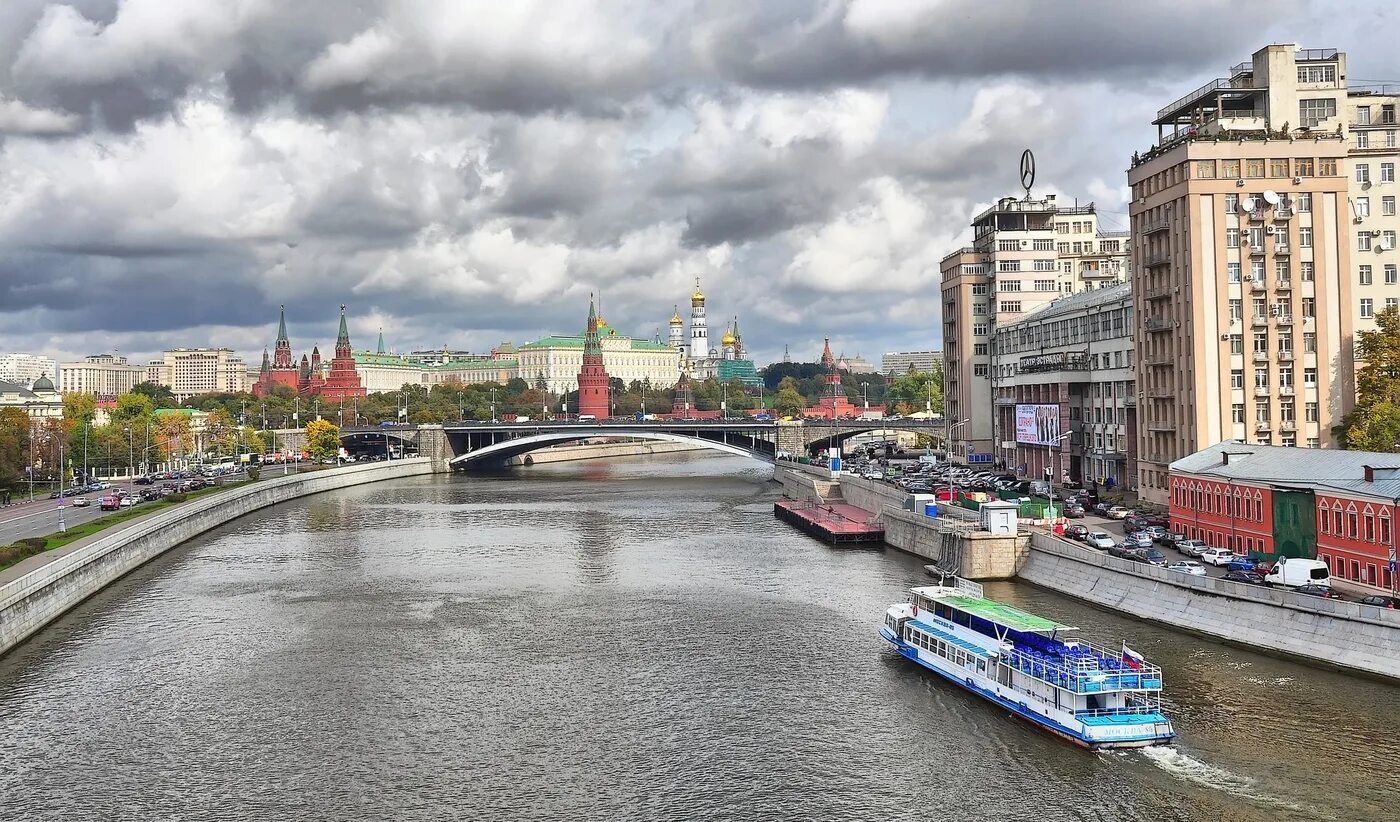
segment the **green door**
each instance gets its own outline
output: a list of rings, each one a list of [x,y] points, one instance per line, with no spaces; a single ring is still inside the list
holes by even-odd
[[[1277,556],[1297,557],[1316,559],[1315,499],[1312,490],[1276,489],[1272,493],[1274,545]]]

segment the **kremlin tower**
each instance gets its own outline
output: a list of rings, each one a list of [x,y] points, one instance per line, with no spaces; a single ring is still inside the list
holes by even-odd
[[[691,298],[692,306],[690,342],[686,353],[691,360],[697,361],[707,359],[710,355],[705,305],[705,297],[700,288],[700,282],[697,276],[696,281],[696,289]]]
[[[334,356],[330,364],[329,374],[314,393],[327,399],[341,400],[366,396],[366,391],[360,379],[355,367],[348,331],[345,311],[346,307],[343,303],[340,307],[339,327]],[[312,355],[319,359],[319,352]]]
[[[260,375],[253,387],[253,393],[260,397],[269,395],[275,386],[283,385],[299,395],[337,400],[366,396],[366,391],[355,368],[350,346],[344,305],[342,305],[335,357],[330,364],[329,377],[325,372],[318,346],[313,348],[310,358],[303,353],[299,363],[293,358],[285,320],[285,305],[281,310],[277,337],[272,358],[265,350]]]
[[[578,412],[579,416],[590,415],[600,420],[605,419],[610,415],[609,406],[609,379],[603,363],[602,348],[599,327],[600,323],[592,296],[590,294],[590,306],[585,335],[582,367],[577,378],[579,391],[578,404]]]
[[[826,337],[820,363],[825,373],[824,380],[826,390],[819,400],[816,408],[807,410],[810,415],[833,419],[857,416],[859,409],[850,403],[842,387],[842,379],[835,359],[831,351],[828,338]]]
[[[683,359],[685,355],[684,324],[677,307],[673,311],[673,315],[669,322],[668,344],[681,353]]]

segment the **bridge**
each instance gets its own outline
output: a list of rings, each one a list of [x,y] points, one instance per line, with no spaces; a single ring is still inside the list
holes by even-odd
[[[747,419],[721,420],[666,420],[648,421],[610,420],[582,422],[566,421],[496,422],[465,421],[438,425],[408,425],[345,428],[340,432],[345,449],[355,455],[417,455],[434,457],[434,464],[445,470],[467,470],[500,466],[510,459],[552,445],[598,439],[647,440],[696,444],[726,453],[772,462],[782,453],[798,455],[840,445],[852,437],[879,431],[904,431],[942,438],[943,420],[902,419],[767,421]]]

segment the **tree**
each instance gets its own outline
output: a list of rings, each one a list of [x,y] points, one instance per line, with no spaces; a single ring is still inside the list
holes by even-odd
[[[898,405],[902,403],[921,412],[930,405],[933,413],[940,414],[943,410],[942,372],[924,372],[910,371],[898,378],[885,394],[886,401]]]
[[[793,387],[785,387],[779,389],[774,400],[773,406],[777,413],[783,416],[800,416],[805,406],[804,398]]]
[[[167,413],[156,418],[155,431],[157,441],[164,451],[167,458],[177,455],[182,455],[191,450],[193,443],[190,417],[183,413]]]
[[[116,403],[110,414],[110,418],[113,424],[121,426],[128,425],[138,421],[144,424],[145,419],[150,417],[154,409],[154,405],[149,397],[140,393],[134,392],[118,396]]]
[[[24,470],[28,463],[29,439],[32,431],[30,419],[26,413],[18,408],[0,408],[0,488],[7,489],[18,485],[24,475]]]
[[[340,441],[339,427],[327,420],[313,420],[305,426],[306,444],[306,451],[314,461],[321,461],[334,459],[339,455]]]
[[[133,387],[132,393],[144,396],[151,401],[152,406],[156,408],[175,408],[180,407],[170,388],[159,384],[147,381],[139,383]]]
[[[230,455],[235,453],[237,449],[237,426],[228,411],[220,407],[208,413],[205,423],[205,437],[206,449],[220,455]]]
[[[1386,452],[1395,452],[1400,441],[1391,432],[1400,404],[1400,309],[1392,307],[1386,309],[1376,316],[1377,329],[1357,334],[1356,359],[1365,363],[1357,375],[1357,402],[1353,411],[1333,431],[1345,448]]]
[[[72,429],[91,424],[96,415],[96,397],[91,394],[74,392],[63,395],[63,418],[66,425]]]
[[[244,426],[241,430],[241,438],[244,445],[250,453],[257,454],[261,454],[265,452],[266,446],[262,433],[256,429],[250,426]]]

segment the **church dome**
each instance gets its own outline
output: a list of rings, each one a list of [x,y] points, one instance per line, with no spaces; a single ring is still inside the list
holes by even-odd
[[[670,325],[675,326],[679,326],[683,325],[683,320],[679,314],[678,309],[673,311],[673,315],[669,322]]]
[[[700,288],[699,278],[696,278],[696,288],[692,296],[692,304],[695,306],[703,305],[705,301],[705,296]]]
[[[738,341],[732,330],[728,328],[722,338],[722,345],[727,346],[732,346]]]
[[[42,391],[55,391],[54,383],[45,375],[41,375],[32,385],[31,390],[35,392]]]

